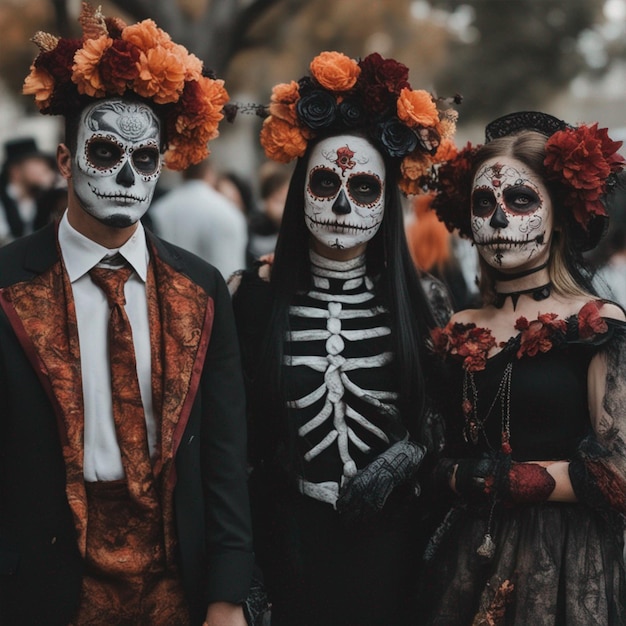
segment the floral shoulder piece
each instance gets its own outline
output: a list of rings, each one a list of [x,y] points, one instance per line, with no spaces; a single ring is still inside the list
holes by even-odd
[[[581,339],[590,339],[600,334],[605,334],[608,330],[608,325],[605,319],[600,316],[599,310],[605,302],[601,300],[595,300],[589,302],[582,307],[578,314],[577,318],[578,334]]]
[[[436,353],[461,361],[464,369],[469,372],[484,370],[489,350],[496,345],[496,341],[489,329],[477,327],[475,323],[466,323],[451,322],[442,328],[436,328],[431,331],[431,335],[433,342],[433,348]]]
[[[517,358],[521,358],[525,355],[530,357],[534,356],[540,352],[545,353],[552,349],[554,346],[559,345],[564,341],[567,329],[567,322],[563,319],[559,319],[557,313],[546,313],[538,315],[537,319],[529,322],[524,316],[520,317],[516,320],[515,329],[520,331],[519,340],[519,347],[516,354]]]

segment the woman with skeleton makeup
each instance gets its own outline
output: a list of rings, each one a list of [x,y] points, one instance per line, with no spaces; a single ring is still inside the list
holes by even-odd
[[[426,369],[422,363],[424,339],[435,322],[425,292],[415,273],[404,238],[403,219],[397,183],[401,158],[420,158],[430,163],[445,132],[452,133],[454,113],[438,111],[430,94],[411,91],[406,80],[407,67],[373,53],[358,63],[337,52],[320,54],[311,64],[311,77],[276,87],[260,139],[269,157],[282,162],[299,157],[290,184],[274,261],[242,274],[233,299],[249,393],[251,491],[256,553],[272,603],[273,626],[406,625],[417,563],[414,557],[425,534],[419,532],[428,508],[416,497],[419,492],[417,471],[431,443],[426,436]],[[423,96],[421,121],[399,117],[399,99]],[[395,125],[393,134],[384,134],[385,123]],[[448,319],[448,310],[436,310],[442,320]],[[378,101],[366,101],[378,89]],[[388,77],[388,83],[377,82],[377,77]],[[442,296],[435,282],[432,292]]]
[[[426,568],[420,591],[419,623],[453,626],[484,624],[557,626],[616,625],[626,623],[626,587],[623,556],[623,523],[626,506],[626,325],[623,309],[595,295],[581,253],[596,246],[608,218],[602,200],[623,165],[618,147],[598,125],[572,127],[547,114],[521,111],[488,124],[485,145],[466,148],[438,171],[438,195],[433,204],[441,220],[473,241],[480,255],[482,308],[456,313],[446,327],[433,332],[433,342],[447,368],[446,446],[434,472],[436,488],[452,500],[451,508],[429,543],[425,553]]]

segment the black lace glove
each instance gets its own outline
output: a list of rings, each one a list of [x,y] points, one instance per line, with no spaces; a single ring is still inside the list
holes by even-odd
[[[268,617],[271,606],[263,583],[259,572],[255,567],[255,571],[253,575],[249,593],[243,604],[243,612],[248,626],[262,626],[268,622]]]
[[[449,480],[456,464],[455,486],[456,492],[472,502],[486,502],[495,496],[501,502],[516,504],[531,504],[546,501],[553,491],[556,484],[554,479],[543,466],[533,463],[514,463],[510,456],[502,453],[495,453],[476,459],[442,459],[438,462],[435,472],[436,481],[440,484],[444,483],[449,489]]]
[[[336,505],[337,510],[347,522],[355,522],[373,517],[382,510],[387,499],[395,487],[412,479],[416,472],[426,452],[425,447],[410,441],[401,441],[394,444],[351,478],[341,489]],[[419,494],[419,486],[415,483],[416,493]]]

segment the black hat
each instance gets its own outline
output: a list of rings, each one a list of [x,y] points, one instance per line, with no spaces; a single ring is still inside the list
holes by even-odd
[[[19,138],[7,141],[4,145],[5,157],[4,166],[18,163],[29,158],[38,157],[48,160],[52,158],[50,154],[40,151],[34,138],[29,137]]]

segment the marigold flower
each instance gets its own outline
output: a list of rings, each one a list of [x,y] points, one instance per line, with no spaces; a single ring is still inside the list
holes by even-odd
[[[400,119],[412,127],[435,126],[439,121],[439,116],[437,108],[430,93],[423,90],[412,90],[405,87],[400,93],[397,103],[397,112]]]
[[[133,84],[135,91],[143,97],[152,98],[156,104],[165,104],[178,101],[184,87],[185,79],[185,68],[179,57],[163,47],[151,49],[140,55],[139,66],[139,75]]]
[[[442,140],[434,156],[433,161],[435,163],[442,163],[450,160],[454,158],[458,155],[458,150],[455,143],[451,139],[447,138]]]
[[[346,91],[354,87],[361,71],[358,65],[354,60],[339,52],[323,52],[313,59],[310,64],[310,70],[313,77],[324,88],[334,92]]]
[[[99,68],[102,57],[107,50],[112,45],[113,41],[109,36],[104,35],[96,39],[86,39],[82,48],[77,51],[74,57],[72,80],[77,86],[79,93],[98,98],[103,98],[106,94]]]
[[[26,78],[23,85],[22,93],[26,95],[34,95],[37,108],[41,110],[45,109],[49,104],[54,90],[55,82],[52,76],[45,70],[36,68],[33,63],[30,67],[30,73]]]
[[[414,181],[416,181],[429,172],[431,164],[431,161],[426,153],[415,151],[404,158],[401,164],[401,172],[404,177]]]
[[[140,52],[135,46],[121,39],[113,40],[112,45],[106,50],[102,56],[100,66],[100,74],[107,93],[110,92],[123,95],[126,90],[128,84],[132,82],[137,77],[139,72],[138,63]]]
[[[296,105],[300,97],[298,82],[292,81],[289,83],[281,83],[273,87],[269,108],[269,113],[276,118],[281,119],[291,124],[296,125],[298,121],[296,111]]]
[[[294,159],[303,155],[307,146],[307,137],[304,130],[290,124],[280,119],[274,118],[271,116],[265,119],[260,135],[260,141],[268,158],[281,163],[287,163]]]
[[[122,38],[138,47],[141,51],[145,52],[152,48],[162,47],[167,48],[171,47],[173,44],[169,35],[157,26],[155,22],[149,18],[136,24],[128,26],[122,31]]]

